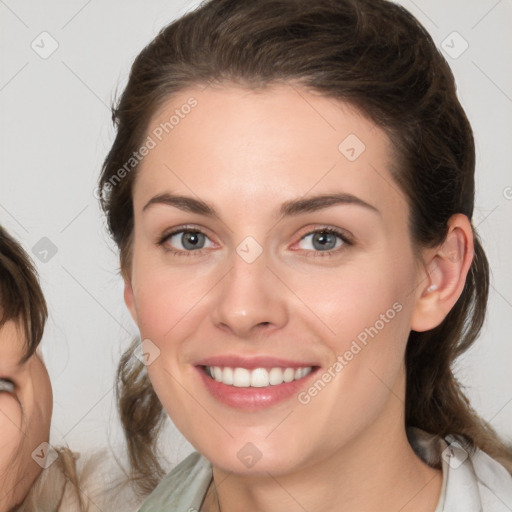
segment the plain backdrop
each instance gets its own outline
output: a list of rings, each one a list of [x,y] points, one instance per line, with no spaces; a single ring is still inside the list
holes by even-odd
[[[42,346],[54,389],[52,444],[68,443],[72,449],[82,451],[107,445],[120,445],[122,438],[113,395],[115,368],[123,349],[138,332],[123,302],[116,249],[108,237],[94,191],[101,165],[113,139],[110,107],[116,91],[122,91],[133,59],[165,24],[198,5],[198,1],[59,0],[0,0],[0,121],[0,222],[19,240],[35,260],[51,312]],[[477,146],[477,198],[474,222],[480,233],[492,267],[492,284],[487,321],[477,345],[459,360],[457,373],[476,409],[505,436],[512,438],[512,182],[512,31],[512,4],[510,0],[404,0],[400,2],[423,23],[447,58],[456,77],[460,98],[474,129]],[[192,448],[171,425],[165,439],[164,451],[172,463],[181,460]]]

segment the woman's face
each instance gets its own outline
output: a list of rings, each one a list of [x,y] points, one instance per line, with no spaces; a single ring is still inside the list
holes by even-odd
[[[156,392],[174,423],[194,446],[217,466],[237,473],[283,473],[318,462],[337,450],[373,440],[377,445],[390,429],[403,428],[404,352],[419,291],[420,269],[414,258],[408,228],[407,201],[389,173],[393,161],[390,143],[384,132],[348,106],[301,89],[282,86],[256,93],[236,87],[189,89],[170,99],[152,119],[133,191],[135,223],[131,277],[126,284],[125,299],[139,327],[147,356],[148,372]]]
[[[37,353],[21,365],[19,363],[25,352],[25,337],[15,322],[11,320],[5,323],[0,329],[0,510],[7,510],[23,500],[33,482],[41,471],[48,451],[42,443],[48,442],[52,409],[52,392],[49,377],[45,366]]]

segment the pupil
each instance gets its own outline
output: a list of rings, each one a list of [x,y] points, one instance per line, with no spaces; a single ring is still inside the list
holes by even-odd
[[[197,249],[201,236],[203,236],[202,234],[195,232],[187,232],[183,234],[182,238],[182,242],[184,247],[190,249]]]
[[[313,239],[314,243],[317,242],[320,244],[320,249],[325,249],[334,248],[336,239],[332,233],[318,233],[316,234],[315,234]],[[327,246],[330,244],[329,248]]]

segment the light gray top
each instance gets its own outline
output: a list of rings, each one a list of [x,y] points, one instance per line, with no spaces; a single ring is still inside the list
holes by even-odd
[[[435,512],[512,512],[512,477],[504,467],[478,448],[473,454],[465,451],[456,436],[447,436],[444,440],[430,436],[425,433],[427,441],[419,448],[412,442],[413,447],[425,462],[436,460],[441,461],[443,476],[442,490]],[[167,475],[147,498],[138,512],[199,512],[213,475],[211,463],[197,452],[193,452]],[[420,429],[410,436],[422,435]]]

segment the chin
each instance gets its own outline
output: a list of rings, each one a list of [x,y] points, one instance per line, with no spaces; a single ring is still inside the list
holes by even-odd
[[[256,439],[255,442],[247,441],[234,441],[228,446],[221,446],[217,445],[217,449],[198,450],[201,454],[211,462],[214,467],[221,469],[226,472],[249,476],[267,476],[269,472],[274,476],[289,473],[297,469],[301,462],[297,456],[298,448],[293,450],[288,449],[285,451],[279,450],[277,446],[269,443],[259,442]],[[213,445],[209,443],[209,448]]]

